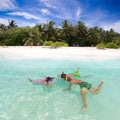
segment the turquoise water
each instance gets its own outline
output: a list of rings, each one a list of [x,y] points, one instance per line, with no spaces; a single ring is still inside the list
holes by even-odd
[[[0,61],[0,120],[114,120],[120,120],[120,98],[119,94],[120,90],[120,59],[97,60],[95,59],[75,59],[73,60],[69,58],[63,59],[50,59],[45,58],[41,59],[26,59],[28,58],[20,59],[14,59],[1,56]],[[45,86],[41,85],[33,85],[28,81],[27,76],[31,76],[32,79],[42,78],[46,75],[53,76],[57,75],[63,71],[67,73],[73,72],[77,67],[80,67],[81,76],[88,75],[92,75],[87,78],[81,78],[82,80],[90,82],[95,88],[102,79],[104,81],[104,85],[99,95],[93,95],[89,92],[87,93],[88,111],[81,111],[80,109],[82,106],[82,102],[80,94],[80,90],[79,86],[73,86],[71,91],[67,91],[63,92],[62,90],[66,88],[69,84],[61,79],[57,80],[55,85],[50,88],[46,88]]]

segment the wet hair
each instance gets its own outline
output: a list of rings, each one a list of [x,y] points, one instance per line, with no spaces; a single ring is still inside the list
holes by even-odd
[[[61,78],[65,78],[66,76],[66,75],[63,71],[61,74]]]
[[[53,80],[55,78],[53,77],[46,77],[46,81],[48,84],[48,82]]]

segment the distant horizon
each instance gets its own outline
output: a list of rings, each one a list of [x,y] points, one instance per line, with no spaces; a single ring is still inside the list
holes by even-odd
[[[101,27],[105,30],[110,30],[111,28],[115,31],[119,33],[120,33],[120,1],[118,0],[57,0],[36,0],[32,1],[26,0],[0,0],[0,24],[3,24],[8,25],[8,20],[14,20],[19,27],[28,26],[33,26],[37,24],[40,24],[45,23],[48,21],[53,21],[56,23],[57,27],[61,26],[61,22],[66,19],[72,23],[73,24],[77,24],[77,21],[81,21],[84,22],[87,27],[92,27],[96,26]]]

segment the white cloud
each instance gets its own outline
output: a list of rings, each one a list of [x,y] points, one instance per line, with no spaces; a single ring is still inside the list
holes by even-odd
[[[84,21],[86,25],[86,26],[91,27],[97,26],[103,28],[105,30],[110,30],[111,28],[115,31],[120,33],[120,20],[118,21],[114,21],[114,20],[112,16],[111,18],[112,14],[110,17],[105,11],[98,9],[97,10],[91,13],[88,13],[86,17],[86,19],[84,19]],[[113,21],[113,22],[109,22],[109,20],[110,18],[110,21]]]
[[[111,28],[115,31],[120,33],[120,21],[118,21],[110,23],[109,22],[105,20],[105,21],[97,18],[96,19],[90,20],[88,20],[85,22],[86,26],[91,27],[92,27],[96,26],[101,27],[105,30],[110,30]]]
[[[45,2],[44,3],[45,5],[50,8],[54,8],[55,10],[56,6],[49,4],[51,3]]]
[[[40,11],[43,15],[47,15],[61,19],[63,19],[65,18],[56,14],[52,14],[48,9],[41,9]]]
[[[40,10],[42,14],[49,15],[51,15],[51,12],[47,9],[42,9]]]
[[[8,25],[8,19],[2,18],[0,18],[0,24],[3,24]]]
[[[17,25],[20,27],[28,26],[32,27],[36,25],[36,23],[35,22],[31,22],[27,21],[16,20]]]
[[[76,18],[79,19],[81,14],[81,10],[79,6],[76,13]]]
[[[55,9],[58,8],[54,5],[53,4],[54,1],[52,0],[53,1],[43,0],[37,0],[42,3],[46,6],[46,7]]]
[[[66,19],[64,17],[57,15],[55,15],[55,17],[61,19]]]
[[[83,20],[86,26],[88,27],[92,27],[96,26],[101,27],[104,29],[105,29],[105,27],[108,23],[108,19],[106,19],[108,16],[106,12],[102,11],[99,9],[95,10],[97,11],[92,12],[92,13],[88,11],[89,12],[85,14],[87,14],[83,19],[85,20]]]
[[[120,21],[116,21],[118,22],[111,23],[107,24],[109,23],[105,23],[101,25],[105,30],[110,30],[111,28],[117,32],[119,32],[120,34]]]
[[[0,0],[0,11],[9,10],[17,8],[17,5],[15,0]]]
[[[44,11],[43,10],[44,14],[53,16],[54,17],[62,19],[77,20],[81,18],[81,8],[79,2],[76,0],[70,0],[72,1],[68,0],[63,1],[65,0],[37,0],[39,1],[41,5],[44,5],[41,7],[44,7],[48,9],[48,11]]]
[[[35,22],[36,21],[32,21],[24,20],[24,21],[19,19],[7,18],[0,18],[0,24],[3,24],[8,25],[10,23],[7,21],[12,20],[14,20],[19,27],[29,26],[32,27],[38,23],[38,24],[41,23],[45,23],[47,21],[39,21],[39,20]]]
[[[42,20],[44,19],[37,16],[24,12],[13,12],[11,13],[7,13],[7,14],[15,16],[21,16],[27,19],[33,19],[38,20]]]
[[[34,22],[24,21],[18,19],[14,19],[14,20],[18,26],[22,27],[25,26],[31,26],[31,27],[35,25],[35,23]],[[8,25],[10,23],[7,21],[12,20],[13,20],[13,18],[0,18],[0,24],[3,24]]]

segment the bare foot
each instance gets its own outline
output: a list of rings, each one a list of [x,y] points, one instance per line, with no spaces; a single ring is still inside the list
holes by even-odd
[[[76,71],[77,72],[81,69],[79,68],[77,68]]]
[[[83,110],[87,110],[88,109],[87,105],[86,107],[84,106],[80,109]]]
[[[104,82],[102,81],[101,81],[98,87],[101,88]]]
[[[28,79],[31,83],[32,81],[30,77],[29,76]]]
[[[99,93],[101,89],[104,82],[102,81],[101,80],[100,85],[99,83],[97,90],[96,88],[96,93]]]

